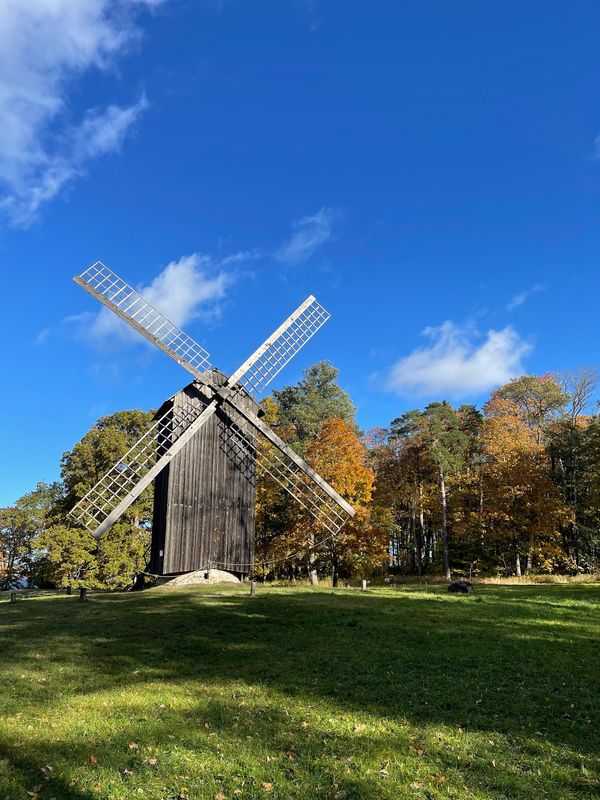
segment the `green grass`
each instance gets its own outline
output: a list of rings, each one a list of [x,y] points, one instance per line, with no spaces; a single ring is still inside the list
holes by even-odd
[[[600,585],[534,586],[478,586],[474,596],[451,596],[441,587],[335,591],[260,587],[254,599],[245,587],[150,591],[142,594],[91,595],[87,605],[67,596],[29,598],[0,604],[0,799],[72,800],[145,797],[149,800],[261,798],[344,799],[499,798],[565,800],[599,795],[598,728],[600,701]]]

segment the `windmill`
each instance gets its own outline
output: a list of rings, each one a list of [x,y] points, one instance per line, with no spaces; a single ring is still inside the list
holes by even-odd
[[[151,566],[156,573],[172,574],[206,568],[210,564],[241,573],[251,573],[253,563],[255,481],[257,468],[267,473],[313,516],[320,527],[333,536],[356,511],[260,418],[260,410],[253,395],[259,394],[331,316],[312,295],[308,297],[230,377],[211,366],[208,352],[101,262],[97,262],[73,280],[145,338],[177,362],[193,376],[194,381],[164,403],[155,416],[152,426],[70,511],[79,524],[87,528],[98,540],[156,478]]]

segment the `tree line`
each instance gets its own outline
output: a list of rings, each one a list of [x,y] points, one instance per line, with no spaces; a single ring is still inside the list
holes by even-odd
[[[274,392],[262,404],[266,422],[355,507],[357,513],[335,536],[319,526],[265,471],[257,476],[255,573],[266,578],[319,580],[319,576],[330,576],[335,586],[342,579],[392,571],[403,574],[521,575],[532,572],[578,573],[600,568],[600,415],[586,413],[599,383],[593,369],[559,376],[522,376],[493,391],[483,408],[440,401],[403,413],[384,428],[361,432],[355,423],[356,410],[348,394],[339,386],[337,370],[327,361],[308,367],[299,383]],[[68,511],[150,426],[154,412],[131,410],[101,418],[61,461],[61,479],[53,484],[40,483],[11,507],[0,509],[0,590],[22,585],[66,587],[115,588],[128,587],[147,566],[151,540],[152,490],[150,486],[99,542],[71,522]],[[263,459],[276,457],[265,441]]]

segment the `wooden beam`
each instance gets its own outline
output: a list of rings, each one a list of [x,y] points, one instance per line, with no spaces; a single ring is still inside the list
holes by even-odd
[[[166,345],[157,337],[152,334],[131,317],[123,312],[119,307],[106,297],[99,292],[85,280],[79,276],[74,276],[73,281],[90,294],[146,339],[165,353],[200,381],[203,381],[203,373],[181,358],[170,348]]]
[[[229,404],[275,446],[291,460],[308,476],[332,499],[352,517],[356,514],[355,509],[337,492],[290,447],[279,437],[255,414],[237,403],[231,394],[224,402]],[[220,391],[216,390],[216,395],[220,397]]]

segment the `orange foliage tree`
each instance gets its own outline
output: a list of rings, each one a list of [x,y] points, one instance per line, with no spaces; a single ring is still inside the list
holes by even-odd
[[[483,478],[487,537],[499,545],[500,549],[511,553],[514,560],[516,574],[521,575],[521,560],[525,555],[528,572],[536,562],[536,566],[544,571],[550,571],[565,564],[568,559],[561,547],[561,527],[569,520],[570,512],[561,497],[558,488],[551,478],[548,454],[540,442],[539,427],[531,425],[519,403],[496,391],[486,405],[483,435],[484,455]]]
[[[372,521],[369,505],[372,497],[375,474],[368,464],[366,451],[358,437],[354,426],[343,420],[334,418],[324,422],[318,435],[309,448],[307,454],[308,463],[337,491],[356,509],[356,516],[347,522],[336,535],[325,534],[321,545],[315,548],[322,566],[330,569],[334,586],[341,573],[348,575],[358,571],[362,576],[386,561],[388,543],[386,529],[375,526]]]

